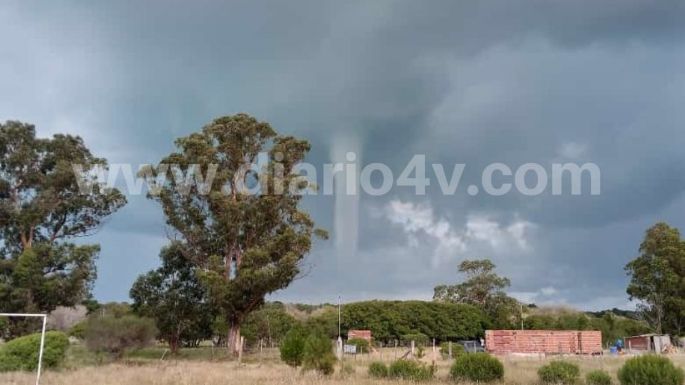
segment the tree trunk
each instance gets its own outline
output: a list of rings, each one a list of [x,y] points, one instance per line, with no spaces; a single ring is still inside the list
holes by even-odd
[[[179,339],[175,336],[169,340],[169,344],[170,350],[173,355],[175,355],[178,353],[179,347]]]
[[[234,321],[229,323],[229,330],[227,343],[227,347],[229,350],[229,352],[235,356],[238,356],[240,347],[240,323]]]

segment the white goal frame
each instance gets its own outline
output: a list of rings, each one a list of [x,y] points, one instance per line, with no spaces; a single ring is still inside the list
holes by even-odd
[[[13,317],[36,318],[42,318],[42,328],[40,344],[39,356],[38,361],[36,381],[36,385],[39,385],[40,381],[41,374],[43,353],[44,347],[46,330],[47,320],[47,314],[43,314],[21,313],[0,313],[0,317]]]

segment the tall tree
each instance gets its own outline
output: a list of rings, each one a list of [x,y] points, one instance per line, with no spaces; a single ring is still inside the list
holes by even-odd
[[[211,300],[216,307],[221,309],[229,326],[228,346],[235,354],[239,349],[240,327],[247,315],[263,304],[266,295],[289,285],[298,274],[301,261],[311,248],[313,235],[325,237],[326,233],[315,228],[315,224],[308,214],[300,209],[301,189],[307,187],[307,182],[291,171],[295,165],[302,161],[311,147],[307,141],[277,134],[270,125],[245,114],[218,118],[198,132],[176,140],[177,151],[164,158],[156,169],[157,174],[170,166],[174,177],[155,187],[149,196],[161,204],[168,223],[188,245],[187,257],[202,270],[202,278],[209,290]],[[257,168],[259,154],[265,154],[270,162]],[[186,176],[193,175],[202,183],[188,182],[190,178],[178,177],[179,173]]]
[[[508,327],[514,320],[518,305],[516,300],[506,295],[504,290],[511,285],[508,278],[499,276],[494,271],[497,266],[488,259],[480,260],[466,260],[459,264],[458,272],[466,276],[463,282],[453,285],[440,285],[434,288],[434,300],[443,302],[462,303],[474,305],[482,309],[497,327]]]
[[[214,314],[208,301],[206,289],[198,279],[196,268],[183,254],[183,244],[179,242],[173,242],[168,246],[164,247],[160,253],[162,266],[139,277],[134,283],[130,291],[130,296],[133,300],[132,308],[133,312],[141,316],[154,319],[161,336],[168,343],[172,353],[176,353],[181,345],[190,345],[197,341],[211,337]]]
[[[646,231],[645,237],[639,248],[640,255],[625,266],[625,270],[631,278],[627,291],[630,298],[639,300],[638,309],[647,322],[652,326],[657,333],[681,333],[685,314],[685,253],[685,245],[682,240],[678,229],[671,227],[665,223],[658,223]]]
[[[67,242],[72,238],[88,235],[100,227],[102,221],[126,203],[124,196],[117,189],[106,189],[97,184],[91,184],[92,190],[87,192],[80,190],[82,176],[74,172],[74,164],[86,173],[96,167],[106,167],[106,160],[93,156],[80,137],[59,134],[47,139],[37,138],[34,125],[10,121],[0,125],[0,307],[7,311],[51,311],[58,305],[71,306],[86,298],[95,275],[94,259],[99,251],[98,245],[77,245]]]

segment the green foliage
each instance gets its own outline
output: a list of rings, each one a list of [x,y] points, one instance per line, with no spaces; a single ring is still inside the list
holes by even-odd
[[[602,331],[603,343],[613,343],[618,339],[626,336],[646,334],[652,329],[643,321],[624,317],[611,312],[606,312],[598,317],[594,317],[590,319],[590,329]]]
[[[356,348],[357,353],[369,353],[370,351],[370,342],[365,339],[358,338],[354,338],[346,341],[346,344],[355,346]]]
[[[471,354],[464,354],[457,357],[450,371],[451,378],[456,381],[469,381],[479,383],[493,382],[502,379],[504,374],[504,367],[500,361],[486,353],[475,353]]]
[[[602,370],[595,370],[586,374],[586,385],[611,385],[613,381],[610,375],[606,372]]]
[[[106,160],[93,156],[80,137],[58,134],[48,139],[37,138],[34,125],[9,121],[0,125],[0,308],[7,312],[49,312],[60,306],[73,306],[88,296],[95,274],[94,260],[99,252],[99,246],[69,243],[68,239],[89,234],[100,226],[103,221],[126,203],[125,197],[117,189],[105,189],[75,172],[72,166],[77,164],[86,173],[95,167],[106,166]],[[20,335],[36,328],[35,320],[11,319],[3,337]]]
[[[278,342],[282,341],[288,331],[292,329],[298,322],[294,317],[288,314],[282,304],[274,303],[264,304],[262,308],[249,314],[243,324],[240,332],[248,344],[254,344],[261,339],[265,341],[269,345],[273,342]]]
[[[409,346],[413,340],[416,347],[424,347],[428,345],[430,340],[428,336],[424,334],[420,333],[416,333],[414,334],[406,334],[401,337],[401,341],[405,346]]]
[[[435,287],[433,300],[440,302],[457,303],[474,305],[483,310],[487,315],[495,328],[511,328],[518,319],[520,323],[520,314],[518,301],[506,295],[505,290],[510,284],[510,279],[497,275],[494,271],[496,266],[488,259],[481,260],[465,260],[459,266],[458,272],[466,276],[465,281],[454,285],[442,285]]]
[[[85,320],[80,322],[79,322],[71,327],[68,332],[68,335],[71,337],[77,338],[82,340],[85,339],[87,325],[87,321]]]
[[[152,319],[138,317],[131,315],[126,315],[119,317],[107,315],[103,316],[95,316],[90,318],[87,323],[85,336],[88,349],[95,352],[106,352],[120,359],[126,350],[138,349],[147,346],[152,343],[157,333],[157,330]]]
[[[133,314],[131,306],[125,302],[109,302],[99,306],[97,311],[94,315],[101,316],[110,316],[118,318],[128,315],[132,315]]]
[[[179,242],[174,242],[161,250],[160,256],[162,263],[161,267],[139,277],[134,283],[130,291],[130,295],[133,300],[132,311],[138,315],[154,319],[160,333],[160,337],[168,343],[172,352],[176,354],[181,345],[192,346],[198,341],[212,336],[212,325],[214,318],[214,313],[208,302],[206,290],[197,277],[196,269],[185,256],[184,245]]]
[[[429,367],[422,363],[411,360],[397,360],[390,365],[388,369],[388,377],[392,379],[413,381],[418,382],[423,381],[427,381],[433,378],[435,367]]]
[[[425,357],[425,347],[421,345],[420,344],[417,348],[416,346],[415,355],[417,359],[421,359]]]
[[[94,260],[99,251],[99,246],[79,246],[71,244],[35,244],[14,258],[0,262],[5,269],[0,269],[0,308],[14,312],[32,312],[48,310],[52,310],[61,305],[70,306],[78,303],[90,288],[90,284],[95,277],[95,267]],[[39,320],[31,319],[11,318],[8,322],[8,328],[5,337],[20,335],[39,328]]]
[[[460,344],[452,342],[451,344],[452,348],[452,358],[455,358],[465,353],[464,347]],[[440,352],[444,359],[449,357],[449,348],[450,342],[442,342],[440,345]]]
[[[682,385],[684,381],[684,374],[682,369],[675,366],[671,360],[663,356],[651,355],[630,358],[618,372],[618,378],[621,385]]]
[[[41,333],[37,333],[17,338],[10,341],[0,347],[0,371],[12,371],[21,370],[32,371],[36,369],[39,357],[40,347]],[[65,354],[69,344],[68,338],[66,334],[59,332],[51,331],[46,333],[43,355],[43,366],[47,368],[59,366],[65,358]]]
[[[324,375],[329,375],[333,373],[336,360],[335,354],[333,352],[333,346],[331,340],[321,332],[315,331],[308,336],[305,341],[302,358],[303,368],[305,370],[314,370]]]
[[[629,335],[637,335],[649,332],[650,328],[644,322],[619,316],[609,312],[602,313],[598,316],[572,311],[564,311],[554,314],[533,314],[525,318],[525,328],[529,330],[601,330],[604,343],[613,343],[619,338]]]
[[[379,362],[372,362],[369,366],[368,373],[371,378],[375,378],[380,379],[388,377],[389,373],[388,366],[383,362],[377,361]]]
[[[645,237],[639,248],[640,255],[635,259],[626,265],[625,270],[631,278],[627,291],[631,299],[637,299],[640,303],[638,309],[642,315],[650,324],[656,333],[665,333],[679,335],[683,335],[682,316],[685,312],[685,286],[681,285],[685,277],[685,264],[681,261],[685,260],[685,245],[678,230],[664,223],[658,223],[646,231]]]
[[[403,336],[422,334],[421,340],[427,344],[429,339],[446,340],[472,339],[482,336],[486,325],[488,321],[483,313],[475,307],[469,305],[419,301],[367,301],[347,304],[342,307],[342,326],[343,332],[347,330],[371,330],[375,341],[391,344],[396,340],[403,340]],[[330,338],[337,338],[338,327],[337,322],[338,318],[336,309],[331,309],[307,320],[307,325],[311,327],[322,328]]]
[[[307,330],[301,327],[297,326],[291,329],[285,336],[280,345],[280,354],[281,360],[290,366],[295,367],[302,365],[303,359],[305,342],[307,338]]]
[[[220,310],[230,327],[228,346],[237,354],[239,330],[245,318],[263,303],[266,295],[287,287],[300,272],[300,263],[311,248],[313,236],[326,237],[326,233],[316,228],[311,216],[300,208],[301,189],[309,187],[293,169],[308,153],[310,145],[307,141],[288,136],[279,136],[270,125],[245,114],[217,118],[200,131],[176,140],[177,150],[161,160],[159,167],[141,170],[141,176],[154,181],[154,175],[172,164],[185,174],[196,172],[206,176],[211,168],[217,171],[212,179],[206,179],[204,183],[189,183],[171,178],[149,197],[162,205],[167,224],[173,228],[191,250],[190,260],[202,269],[200,276],[214,307]],[[245,175],[264,153],[268,154],[269,161],[266,166]]]
[[[567,385],[577,384],[580,376],[580,370],[577,365],[569,362],[561,361],[554,361],[538,369],[538,376],[542,384]]]

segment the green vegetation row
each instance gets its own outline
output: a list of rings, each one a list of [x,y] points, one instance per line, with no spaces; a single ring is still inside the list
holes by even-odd
[[[652,355],[630,358],[618,372],[617,376],[621,385],[682,385],[685,380],[683,370],[676,367],[667,357]],[[458,355],[451,367],[449,378],[452,382],[461,383],[489,383],[502,381],[504,377],[504,367],[498,359],[485,353],[474,353]],[[379,379],[404,380],[415,382],[420,382],[432,380],[436,369],[414,360],[398,360],[388,365],[382,362],[374,362],[369,365],[368,370],[369,377]],[[539,368],[538,373],[539,383],[545,385],[576,385],[582,383],[580,369],[577,364],[565,361],[554,361]],[[585,377],[585,385],[611,385],[613,380],[610,374],[602,370],[595,370],[587,373]]]

